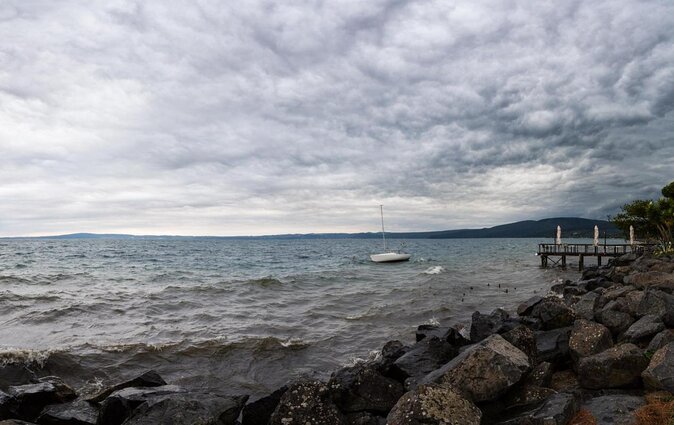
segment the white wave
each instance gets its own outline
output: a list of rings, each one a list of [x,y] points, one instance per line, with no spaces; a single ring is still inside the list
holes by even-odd
[[[423,272],[424,274],[433,275],[443,273],[441,272],[445,271],[445,268],[441,266],[432,266]]]

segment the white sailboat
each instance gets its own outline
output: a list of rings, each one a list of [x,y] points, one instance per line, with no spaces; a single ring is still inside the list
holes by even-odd
[[[386,262],[396,262],[405,261],[410,260],[411,254],[401,253],[402,252],[389,251],[387,245],[385,235],[383,213],[383,205],[380,205],[382,228],[382,234],[384,250],[384,253],[378,254],[374,254],[370,255],[371,261],[379,263]]]

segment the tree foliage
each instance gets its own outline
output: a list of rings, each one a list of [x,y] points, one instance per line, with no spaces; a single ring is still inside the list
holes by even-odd
[[[629,227],[633,226],[637,235],[641,238],[658,240],[664,246],[671,245],[672,239],[672,231],[674,228],[674,181],[662,188],[662,193],[663,197],[657,200],[636,200],[623,206],[621,212],[612,219],[613,223],[627,235],[629,232]]]

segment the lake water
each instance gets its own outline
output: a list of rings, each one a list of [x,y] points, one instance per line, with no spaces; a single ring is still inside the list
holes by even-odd
[[[380,241],[364,239],[271,240],[183,239],[132,239],[36,240],[0,239],[0,360],[6,368],[25,364],[42,374],[55,373],[86,392],[107,381],[128,377],[146,369],[156,368],[169,383],[235,394],[265,395],[300,374],[324,375],[339,367],[369,356],[391,338],[411,344],[416,326],[423,323],[466,324],[475,309],[486,313],[498,307],[512,308],[534,294],[545,294],[552,284],[578,275],[574,267],[542,269],[535,253],[539,239],[462,239],[389,241],[394,247],[402,242],[413,256],[410,262],[391,264],[371,264],[367,254],[380,251]]]

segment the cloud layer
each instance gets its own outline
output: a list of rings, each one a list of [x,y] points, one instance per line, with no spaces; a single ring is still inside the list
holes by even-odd
[[[385,203],[392,230],[423,230],[487,226],[515,220],[563,215],[603,218],[634,197],[650,197],[674,177],[674,3],[667,1],[406,1],[402,0],[340,1],[153,1],[11,0],[0,3],[0,235],[52,234],[78,231],[224,235],[377,230],[377,204]]]

